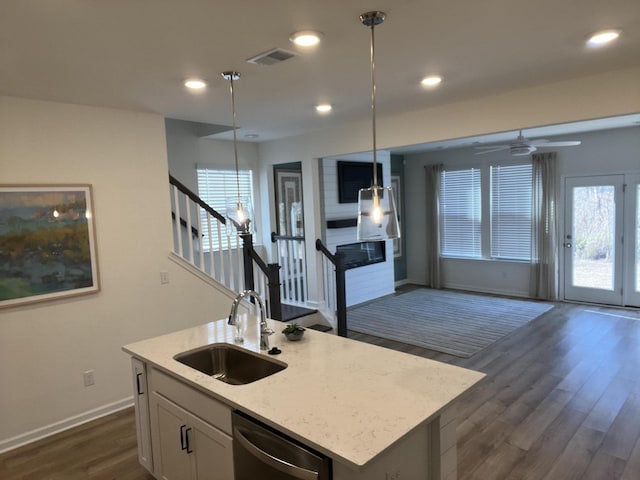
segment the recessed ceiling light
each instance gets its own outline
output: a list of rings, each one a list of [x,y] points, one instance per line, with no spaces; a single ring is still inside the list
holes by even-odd
[[[322,113],[327,113],[331,111],[332,109],[332,105],[328,104],[318,104],[320,105],[316,105],[315,109],[316,107],[317,112]]]
[[[442,82],[442,77],[438,75],[432,75],[425,77],[421,80],[421,84],[426,87],[434,87],[438,85]]]
[[[185,87],[186,87],[192,90],[200,90],[205,88],[207,83],[200,79],[194,78],[190,78],[192,79],[187,79],[184,83]]]
[[[259,137],[259,135],[254,133],[250,133],[248,134],[244,134],[245,138],[250,139],[255,139]]]
[[[293,33],[290,37],[290,41],[299,46],[307,47],[316,45],[320,42],[322,35],[320,32],[310,30],[306,30]]]
[[[621,30],[609,29],[597,32],[590,36],[587,41],[587,45],[592,47],[596,47],[605,45],[615,40],[621,35]]]

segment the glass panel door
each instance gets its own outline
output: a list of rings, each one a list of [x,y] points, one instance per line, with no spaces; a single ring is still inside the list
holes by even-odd
[[[621,174],[596,177],[572,177],[566,179],[565,188],[564,279],[565,299],[571,300],[618,305],[622,305],[622,267],[623,251],[622,247],[623,203],[622,195],[624,178]]]
[[[628,212],[625,219],[626,228],[625,235],[625,252],[627,260],[623,263],[628,266],[624,288],[624,305],[640,307],[640,175],[629,175],[625,177],[625,207]]]

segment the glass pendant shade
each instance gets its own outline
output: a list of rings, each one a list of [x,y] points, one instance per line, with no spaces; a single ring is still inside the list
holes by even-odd
[[[358,199],[357,236],[358,241],[368,241],[391,240],[400,238],[400,231],[396,208],[392,189],[389,187],[372,186],[372,187],[359,190]]]
[[[250,234],[254,234],[253,221],[253,213],[251,204],[249,198],[241,197],[243,198],[233,197],[226,200],[226,215],[227,234],[231,236],[233,235]]]

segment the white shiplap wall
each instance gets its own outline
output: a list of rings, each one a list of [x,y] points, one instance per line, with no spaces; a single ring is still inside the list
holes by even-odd
[[[346,155],[339,158],[326,158],[322,160],[323,200],[324,217],[323,224],[325,243],[330,252],[335,252],[337,245],[348,244],[357,242],[355,227],[332,229],[326,229],[326,220],[357,219],[357,203],[344,204],[338,203],[337,166],[337,160],[372,162],[371,154]],[[386,241],[386,261],[374,264],[347,270],[346,275],[346,293],[347,307],[394,293],[394,274],[392,241]],[[383,185],[390,185],[390,156],[388,152],[378,152],[377,161],[383,165]]]

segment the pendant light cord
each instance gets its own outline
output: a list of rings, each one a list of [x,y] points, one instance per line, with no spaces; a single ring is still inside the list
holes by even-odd
[[[373,179],[374,195],[377,195],[378,180],[377,177],[377,157],[376,134],[376,97],[375,74],[375,43],[374,32],[375,22],[371,22],[371,47],[370,51],[371,55],[371,96],[372,118],[372,128],[373,150]]]
[[[238,203],[241,203],[240,194],[239,165],[238,160],[237,139],[236,124],[236,113],[234,91],[234,77],[235,73],[230,74],[230,91],[232,111],[233,140],[234,144],[235,167],[236,175],[236,183],[237,189]]]

